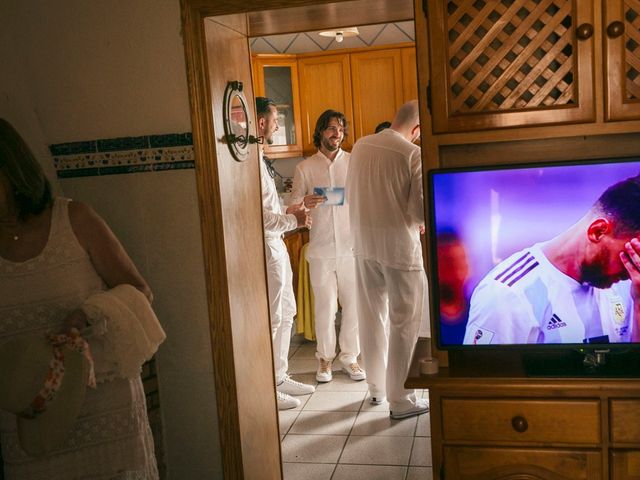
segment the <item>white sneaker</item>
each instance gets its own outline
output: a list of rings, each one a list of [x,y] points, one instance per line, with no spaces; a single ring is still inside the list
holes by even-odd
[[[315,392],[315,387],[311,385],[305,384],[292,379],[288,374],[281,383],[276,386],[276,389],[280,392],[290,395],[303,395],[310,394]]]
[[[332,379],[332,361],[330,360],[319,359],[319,364],[316,375],[316,381],[323,383],[330,382]]]
[[[369,399],[370,404],[375,405],[380,405],[386,401],[386,398],[382,396],[378,396],[378,397],[371,396]]]
[[[419,415],[429,412],[429,402],[425,399],[417,399],[415,405],[407,410],[400,412],[395,412],[391,411],[390,415],[392,419],[402,419]]]
[[[343,367],[343,371],[354,381],[361,381],[366,379],[366,375],[364,370],[360,367],[358,363],[354,362],[347,366]]]
[[[295,408],[301,405],[300,400],[293,397],[287,394],[277,391],[277,404],[278,410],[286,410]]]

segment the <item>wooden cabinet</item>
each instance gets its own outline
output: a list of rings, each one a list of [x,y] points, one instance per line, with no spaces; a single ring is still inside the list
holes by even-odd
[[[356,53],[351,55],[352,82],[354,114],[352,131],[355,139],[362,137],[375,131],[375,127],[382,122],[393,120],[396,111],[404,102],[404,91],[402,65],[402,54],[400,49],[393,49]]]
[[[603,20],[602,24],[604,45],[605,97],[605,120],[627,120],[640,118],[640,4],[636,2],[630,2],[622,0],[602,0],[603,10]]]
[[[274,141],[273,145],[265,145],[265,154],[271,158],[277,158],[297,156],[302,155],[302,139],[301,130],[297,60],[295,55],[252,55],[252,72],[255,96],[267,96],[276,102],[279,116],[278,120],[279,128],[273,137]]]
[[[342,112],[350,122],[353,118],[353,107],[351,85],[351,76],[350,59],[348,54],[333,54],[325,55],[301,56],[298,60],[298,65],[302,118],[302,138],[304,154],[313,154],[317,149],[313,144],[313,135],[318,117],[327,109],[332,109]],[[349,150],[354,141],[352,133],[343,144],[343,148]]]
[[[417,359],[426,351],[425,343],[420,340],[406,384],[407,388],[428,388],[431,408],[433,478],[437,480],[478,480],[518,479],[571,480],[640,479],[640,378],[547,378],[526,376],[519,363],[511,358],[495,363],[483,358],[461,368],[454,365],[441,368],[437,375],[420,375]]]
[[[293,289],[295,298],[297,298],[298,279],[298,275],[300,268],[301,250],[303,245],[309,241],[309,229],[304,228],[285,233],[283,239],[289,255],[293,276]]]
[[[434,133],[456,132],[511,127],[639,119],[640,113],[640,4],[621,0],[568,0],[520,2],[501,1],[491,2],[471,2],[440,0],[428,0],[431,55],[431,79],[433,127]]]
[[[594,24],[592,0],[576,2],[572,0],[520,2],[471,2],[439,0],[429,0],[428,5],[432,79],[431,94],[433,129],[435,133],[571,122],[595,121],[593,60],[594,50],[594,36],[585,34],[583,40],[576,37],[576,26]]]

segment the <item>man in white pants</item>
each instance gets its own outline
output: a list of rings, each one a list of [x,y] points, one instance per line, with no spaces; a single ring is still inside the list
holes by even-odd
[[[317,188],[326,193],[323,199],[329,198],[325,205],[321,204],[311,212],[314,228],[310,230],[310,238],[306,255],[314,298],[314,316],[318,366],[316,377],[317,382],[328,382],[332,380],[332,364],[336,354],[336,315],[339,301],[342,308],[339,338],[339,360],[344,371],[354,381],[364,380],[367,376],[356,360],[359,354],[358,321],[355,294],[355,271],[350,231],[348,206],[344,204],[344,191],[350,154],[340,148],[349,128],[344,114],[333,110],[325,110],[317,120],[313,140],[318,152],[298,164],[295,171],[291,196],[292,202],[299,203],[304,197],[317,193]]]
[[[421,158],[420,148],[412,143],[420,136],[418,101],[412,101],[403,105],[398,111],[390,127],[376,134],[363,137],[356,142],[352,151],[346,189],[350,212],[351,227],[356,261],[356,289],[362,357],[367,376],[372,403],[379,404],[387,397],[392,418],[406,418],[428,412],[429,406],[427,400],[416,398],[415,390],[408,390],[404,387],[421,322],[426,289],[419,229],[424,222]]]
[[[283,213],[274,181],[266,166],[261,145],[259,152],[266,261],[274,362],[278,409],[282,410],[294,408],[300,405],[300,401],[292,396],[309,394],[315,392],[315,387],[295,381],[288,374],[288,356],[293,320],[296,310],[296,305],[292,287],[292,273],[289,256],[282,237],[283,233],[298,228],[311,226],[311,218],[303,204],[293,206],[288,209],[289,213]],[[278,130],[277,111],[274,101],[264,97],[256,97],[257,131],[265,143],[272,143],[273,133]]]

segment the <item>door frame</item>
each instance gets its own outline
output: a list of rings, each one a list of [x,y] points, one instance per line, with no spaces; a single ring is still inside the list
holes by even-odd
[[[222,16],[293,7],[310,7],[332,3],[332,13],[324,19],[337,27],[342,20],[337,20],[335,4],[348,2],[353,0],[255,0],[250,3],[242,1],[218,2],[214,0],[180,0],[195,159],[195,170],[202,236],[206,287],[215,382],[222,464],[224,478],[243,478],[247,472],[258,472],[260,478],[282,478],[281,466],[266,472],[264,463],[252,465],[246,459],[250,449],[263,440],[267,443],[278,436],[276,415],[275,432],[260,428],[256,433],[264,438],[256,438],[253,431],[251,439],[243,438],[248,435],[239,428],[239,418],[244,415],[255,416],[254,411],[242,411],[244,407],[238,402],[235,379],[243,375],[242,369],[236,367],[231,326],[234,321],[229,300],[232,288],[226,280],[224,225],[222,214],[222,201],[219,188],[220,177],[216,161],[216,134],[213,123],[212,102],[222,102],[222,98],[213,98],[210,89],[204,23],[206,17],[217,17],[220,21]],[[377,0],[382,16],[388,16],[387,21],[393,21],[391,11],[398,13],[398,4],[393,0]],[[252,362],[273,362],[264,354],[257,358],[252,355]],[[255,329],[255,335],[270,336],[270,329]],[[265,288],[259,303],[269,305]],[[256,396],[265,395],[275,395],[273,391],[255,392]],[[253,240],[263,245],[262,236]],[[268,318],[268,309],[264,312],[264,318]],[[316,15],[312,22],[318,23]],[[254,208],[259,209],[260,205],[256,203]]]

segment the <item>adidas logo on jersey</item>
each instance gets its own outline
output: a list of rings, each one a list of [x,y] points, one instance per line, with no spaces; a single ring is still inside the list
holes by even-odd
[[[546,327],[547,330],[552,330],[565,327],[568,325],[558,317],[557,314],[553,314]]]

